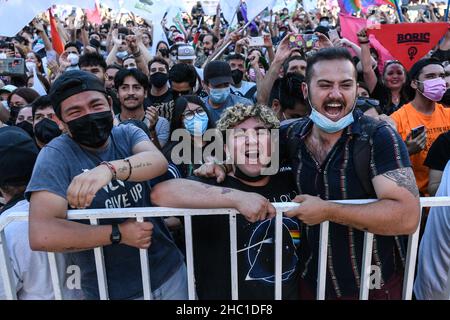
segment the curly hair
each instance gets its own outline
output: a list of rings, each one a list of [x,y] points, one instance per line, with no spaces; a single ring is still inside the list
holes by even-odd
[[[262,122],[270,129],[279,128],[280,123],[273,110],[269,108],[265,105],[260,104],[254,105],[249,105],[238,104],[226,109],[222,114],[220,118],[216,124],[216,128],[220,131],[224,132],[228,129],[231,129],[247,119],[253,117],[257,118]]]

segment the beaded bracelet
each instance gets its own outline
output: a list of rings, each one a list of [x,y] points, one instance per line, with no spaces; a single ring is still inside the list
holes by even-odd
[[[127,158],[125,158],[124,161],[128,163],[129,169],[129,174],[126,179],[122,180],[124,181],[128,181],[131,176],[132,172],[132,168],[130,160]]]
[[[117,178],[117,172],[115,167],[110,162],[104,161],[99,164],[101,165],[106,165],[111,172],[112,173],[112,177],[111,180],[116,180]]]

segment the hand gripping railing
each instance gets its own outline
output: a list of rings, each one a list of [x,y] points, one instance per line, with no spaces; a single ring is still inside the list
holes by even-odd
[[[188,295],[191,300],[196,299],[195,288],[193,254],[192,227],[191,216],[229,215],[230,219],[231,278],[232,300],[238,300],[237,249],[236,214],[240,214],[235,209],[182,209],[149,207],[150,208],[102,209],[68,210],[68,220],[90,220],[92,225],[97,225],[99,219],[124,218],[135,218],[140,222],[146,217],[184,216],[185,226],[186,256],[188,287]],[[28,212],[18,212],[4,217],[0,217],[0,269],[7,298],[12,300],[17,298],[11,266],[5,240],[5,227],[10,223],[16,221],[28,221]],[[277,211],[275,222],[275,299],[282,300],[282,213],[297,207],[298,203],[273,203]],[[403,299],[410,300],[412,296],[415,267],[417,257],[419,228],[409,237],[403,288]],[[317,299],[325,300],[326,270],[329,222],[325,220],[320,227],[320,243],[318,265]],[[368,300],[373,237],[372,233],[365,232],[363,258],[361,272],[360,300]],[[98,247],[94,251],[100,299],[108,299],[108,292],[104,260],[102,248]],[[144,299],[152,299],[150,281],[150,272],[147,249],[140,249],[140,257]],[[58,270],[54,253],[49,252],[48,256],[52,282],[55,295],[55,299],[62,299],[62,285],[59,280]],[[450,197],[420,198],[421,207],[450,206]],[[349,204],[363,204],[373,202],[377,200],[344,200],[333,202]]]

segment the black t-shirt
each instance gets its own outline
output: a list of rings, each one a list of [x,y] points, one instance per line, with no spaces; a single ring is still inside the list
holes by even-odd
[[[173,98],[172,90],[169,88],[167,92],[160,96],[155,96],[151,95],[150,90],[149,91],[148,96],[148,100],[147,100],[150,105],[157,106],[161,104],[170,102]]]
[[[379,81],[378,81],[374,89],[370,95],[371,98],[379,100],[382,113],[388,115],[390,115],[399,109],[406,103],[408,102],[404,97],[400,96],[400,101],[398,105],[393,104],[390,96],[389,89],[385,86]]]
[[[196,286],[199,299],[215,300],[220,299],[231,299],[231,275],[229,217],[224,215],[193,217],[192,222],[192,232],[193,236]],[[242,215],[237,215],[238,281],[239,299],[274,299],[274,273],[275,269],[274,255],[275,251],[274,232],[275,219],[252,223],[248,222]],[[283,217],[283,264],[282,273],[283,285],[282,290],[284,299],[298,299],[299,261],[299,249],[301,224],[300,220]],[[290,202],[297,194],[292,173],[287,171],[273,176],[268,184],[262,187],[253,187],[244,184],[234,177],[228,176],[220,186],[236,189],[248,192],[254,192],[264,196],[272,202]],[[200,181],[212,185],[218,185],[215,179],[204,179],[194,177],[190,179]]]
[[[424,162],[424,165],[434,170],[444,171],[445,167],[447,163],[450,159],[450,130],[439,135],[437,139],[433,143],[430,148],[426,158]]]
[[[450,50],[444,50],[438,49],[432,54],[432,58],[438,59],[438,60],[442,62],[450,60]]]

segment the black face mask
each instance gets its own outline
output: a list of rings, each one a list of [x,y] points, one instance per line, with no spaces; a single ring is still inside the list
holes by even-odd
[[[96,113],[88,114],[74,120],[67,122],[73,140],[82,145],[93,148],[98,148],[105,144],[109,137],[113,126],[113,118],[110,111],[105,111]]]
[[[155,73],[150,76],[150,80],[151,84],[157,88],[161,88],[166,84],[168,80],[168,76],[166,73],[158,72],[156,73]]]
[[[39,142],[46,144],[48,143],[55,138],[61,135],[62,133],[57,124],[53,121],[47,118],[44,118],[39,122],[35,125],[34,130],[35,137],[39,140]]]
[[[169,57],[169,49],[165,49],[165,48],[163,49],[159,49],[159,51],[163,57]]]
[[[235,85],[239,84],[242,81],[244,73],[240,70],[239,69],[235,69],[234,71],[233,69],[231,73],[233,81]]]
[[[18,127],[22,129],[28,133],[33,139],[34,137],[33,127],[32,124],[26,121],[24,121],[17,124],[15,125]]]
[[[450,89],[447,89],[442,98],[439,102],[440,103],[446,106],[450,106]]]
[[[9,123],[11,124],[15,124],[17,118],[19,113],[22,108],[23,107],[11,107],[10,110],[10,114]]]

